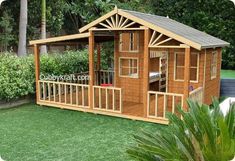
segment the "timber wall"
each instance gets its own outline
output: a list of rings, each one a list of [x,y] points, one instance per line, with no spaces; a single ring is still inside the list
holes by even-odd
[[[221,65],[221,61],[222,55],[221,48],[217,48],[217,49],[207,49],[206,52],[206,69],[205,78],[204,95],[204,103],[209,104],[211,104],[211,98],[214,96],[219,98],[220,94],[220,77]],[[212,52],[214,51],[217,50],[218,54],[217,61],[217,73],[216,78],[212,79],[211,78],[211,70],[212,56]]]

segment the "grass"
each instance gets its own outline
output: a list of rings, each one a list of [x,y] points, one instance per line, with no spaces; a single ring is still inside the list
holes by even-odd
[[[221,70],[221,78],[234,78],[235,80],[235,70]]]
[[[144,130],[153,131],[161,130],[165,126],[143,122],[111,117],[92,114],[74,111],[64,110],[53,108],[49,108],[32,104],[28,104],[17,108],[5,110],[0,110],[0,156],[7,161],[23,161],[45,160],[47,161],[62,160],[97,161],[116,161],[131,160],[131,158],[125,153],[126,149],[135,143],[133,140],[132,135]]]

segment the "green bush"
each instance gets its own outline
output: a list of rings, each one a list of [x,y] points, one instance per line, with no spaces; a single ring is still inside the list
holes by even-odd
[[[0,55],[0,100],[7,100],[7,101],[23,96],[27,95],[34,92],[34,86],[33,88],[34,80],[34,76],[32,68],[33,64],[32,57],[24,57],[20,58],[14,55],[6,53],[7,54],[4,54]]]
[[[35,82],[34,63],[34,59],[32,55],[25,57],[17,57],[16,55],[8,53],[0,54],[0,100],[10,101],[18,98],[24,96],[35,93]],[[75,51],[67,51],[63,53],[57,54],[59,53],[48,54],[50,55],[44,55],[40,57],[40,66],[41,74],[46,75],[50,74],[59,75],[69,74],[82,72],[84,71],[88,71],[88,52],[86,48],[85,50],[79,51],[73,52]]]

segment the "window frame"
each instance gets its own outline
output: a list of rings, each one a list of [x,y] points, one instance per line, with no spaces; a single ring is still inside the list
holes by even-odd
[[[119,77],[132,78],[138,79],[139,77],[139,58],[135,57],[119,57]],[[137,72],[137,75],[136,76],[126,75],[122,75],[121,72],[121,67],[122,69],[121,65],[121,61],[122,59],[131,60],[136,60],[137,62],[137,66],[136,67],[132,67],[131,69],[130,64],[130,60],[129,63],[129,68],[128,66],[129,70],[130,70],[134,68],[138,69],[137,70],[136,74]]]
[[[218,54],[217,50],[216,50],[212,52],[211,57],[211,61],[210,72],[211,80],[218,78],[217,77],[217,71],[218,65],[217,67],[218,59]],[[215,68],[215,73],[213,73],[213,68]],[[214,58],[214,54],[215,56],[215,61]]]
[[[190,82],[193,83],[198,83],[199,81],[199,74],[200,60],[200,53],[198,52],[192,52],[189,54],[197,54],[197,67],[191,67],[191,63],[190,66],[190,70],[193,69],[197,69],[196,80],[191,80],[190,78]],[[177,65],[176,60],[176,55],[179,54],[186,54],[183,52],[174,52],[174,74],[173,78],[174,76],[174,81],[182,82],[185,80],[183,79],[176,79],[176,63]],[[183,67],[184,69],[185,65],[185,63]]]
[[[119,35],[119,52],[124,52],[137,53],[139,52],[140,44],[140,39],[139,41],[140,36],[140,32],[136,31],[131,31],[129,32],[120,32]],[[128,50],[123,50],[122,47],[123,42],[122,39],[122,34],[124,33],[128,33],[129,35],[129,40],[128,45],[129,43]],[[135,50],[131,50],[131,46],[135,47],[134,46],[135,38],[134,33],[137,34],[137,49]],[[134,39],[131,41],[131,37]],[[130,35],[134,35],[132,36]]]

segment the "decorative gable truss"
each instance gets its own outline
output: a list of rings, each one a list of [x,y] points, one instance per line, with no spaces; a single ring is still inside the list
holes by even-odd
[[[178,41],[172,38],[165,35],[154,30],[152,30],[152,33],[151,38],[149,42],[149,47],[152,48],[184,48],[188,46],[184,44],[182,44]]]
[[[116,14],[112,16],[104,20],[104,21],[98,24],[104,27],[104,28],[111,29],[117,29],[117,30],[121,29],[125,29],[134,25],[135,23],[136,25],[136,22],[129,20],[129,19],[119,15],[120,14]]]

